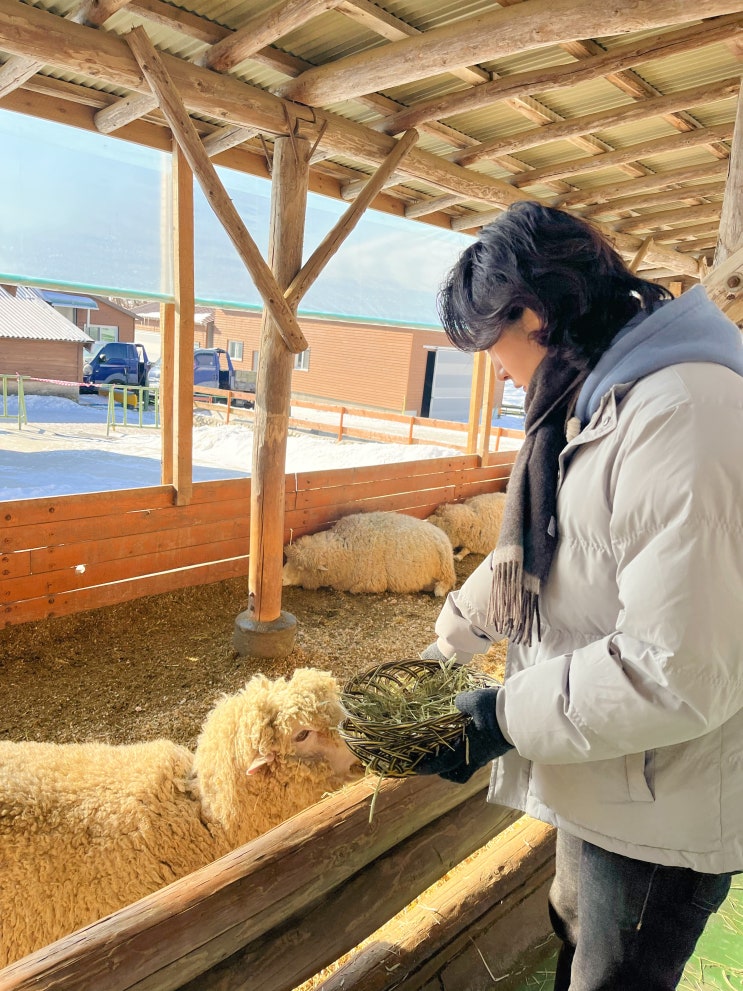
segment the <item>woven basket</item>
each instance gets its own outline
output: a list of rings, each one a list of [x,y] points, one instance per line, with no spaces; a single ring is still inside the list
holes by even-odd
[[[381,776],[404,777],[412,774],[423,758],[437,754],[442,747],[454,748],[463,738],[467,719],[454,705],[454,698],[459,691],[492,686],[495,682],[485,674],[454,662],[442,663],[434,660],[405,659],[379,665],[352,678],[344,687],[340,700],[345,716],[339,728],[340,735],[368,770]]]

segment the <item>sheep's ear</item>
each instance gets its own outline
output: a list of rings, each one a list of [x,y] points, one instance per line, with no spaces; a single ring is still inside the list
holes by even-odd
[[[275,754],[272,752],[266,755],[259,755],[254,759],[246,770],[246,774],[251,775],[257,772],[260,768],[265,766],[272,762],[275,758]]]

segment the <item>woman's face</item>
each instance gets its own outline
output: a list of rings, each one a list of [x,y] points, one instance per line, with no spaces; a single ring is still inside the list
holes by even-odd
[[[487,350],[493,364],[496,376],[501,381],[511,380],[515,386],[526,389],[535,370],[547,353],[547,349],[532,338],[531,334],[541,328],[541,322],[535,311],[527,308],[523,312],[522,316],[507,326],[503,331],[497,342]]]

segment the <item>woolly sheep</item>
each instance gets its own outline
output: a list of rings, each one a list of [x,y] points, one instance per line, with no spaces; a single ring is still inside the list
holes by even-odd
[[[473,496],[462,503],[441,504],[427,520],[442,530],[448,537],[453,549],[455,560],[461,560],[471,553],[485,555],[491,552],[496,546],[501,526],[506,497],[504,491]]]
[[[350,515],[339,520],[331,529],[303,536],[283,549],[286,561],[283,572],[283,585],[299,585],[307,589],[329,586],[337,590],[355,593],[378,593],[387,591],[401,593],[432,590],[435,596],[445,596],[455,584],[455,573],[451,546],[443,533],[428,522],[404,514],[392,512],[371,512]]]
[[[239,693],[223,698],[207,716],[194,753],[165,739],[129,745],[0,742],[0,967],[131,903],[240,846],[363,772],[335,729],[341,717],[337,682],[328,672],[298,668],[289,680],[254,676]]]

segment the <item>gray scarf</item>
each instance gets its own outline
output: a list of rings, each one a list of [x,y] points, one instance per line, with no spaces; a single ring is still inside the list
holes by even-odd
[[[517,643],[531,644],[532,628],[536,619],[537,639],[541,638],[539,607],[540,589],[549,572],[556,543],[556,506],[558,458],[566,443],[565,426],[579,389],[587,373],[565,363],[565,358],[548,355],[540,363],[531,380],[525,401],[525,439],[513,467],[507,490],[507,499],[497,546],[492,556],[493,580],[487,618],[497,631]]]

